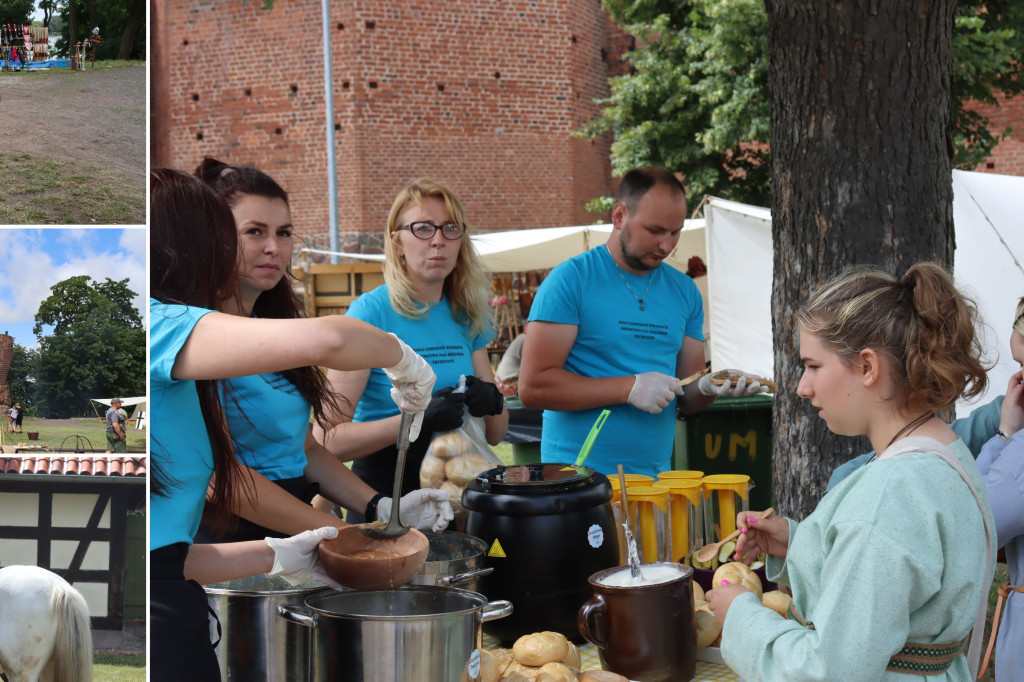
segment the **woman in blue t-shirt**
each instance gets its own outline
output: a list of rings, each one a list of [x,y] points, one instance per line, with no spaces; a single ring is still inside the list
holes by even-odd
[[[223,532],[216,531],[208,517],[201,525],[195,542],[217,542],[280,537],[333,522],[310,504],[317,493],[339,506],[376,519],[390,517],[391,498],[379,494],[311,437],[310,412],[318,423],[325,424],[325,410],[342,411],[337,402],[346,400],[330,391],[320,369],[308,366],[272,373],[228,379],[221,383],[221,399],[238,459],[289,493],[279,504],[252,506],[239,499],[241,506],[231,511],[241,516]],[[234,167],[207,157],[194,172],[226,201],[234,218],[238,237],[237,286],[233,294],[218,303],[219,312],[246,317],[286,319],[304,318],[302,307],[294,293],[291,267],[294,234],[287,193],[273,178],[253,167]],[[442,530],[453,516],[447,493],[437,490],[414,490],[404,497],[401,506],[402,521],[422,530]]]
[[[428,361],[436,373],[438,390],[424,415],[423,437],[409,447],[403,481],[403,493],[418,487],[420,465],[433,433],[455,429],[462,424],[464,405],[471,416],[484,417],[487,443],[495,445],[505,437],[509,416],[495,382],[486,347],[495,334],[488,302],[489,282],[468,235],[463,209],[455,194],[441,182],[423,178],[410,183],[396,196],[389,213],[384,242],[385,253],[384,276],[386,284],[360,296],[346,314],[400,336]],[[357,405],[353,417],[338,415],[335,427],[325,430],[314,424],[314,435],[341,460],[354,460],[352,470],[381,494],[391,490],[394,477],[399,416],[388,398],[387,380],[379,370],[328,371],[332,387]],[[452,392],[462,374],[468,376],[465,394]]]
[[[313,579],[329,582],[320,569],[316,551],[319,540],[337,535],[336,523],[287,538],[218,544],[192,544],[208,493],[214,510],[233,510],[238,499],[269,501],[288,494],[237,461],[219,396],[219,379],[271,372],[307,365],[349,369],[384,366],[402,410],[419,414],[428,404],[435,377],[426,362],[396,337],[354,320],[335,317],[300,320],[258,320],[220,313],[214,309],[236,290],[235,267],[238,241],[230,209],[212,189],[187,173],[155,169],[151,174],[150,281],[150,378],[152,409],[150,499],[150,674],[153,681],[220,679],[211,639],[206,596],[200,585],[268,572],[296,584]],[[226,527],[227,511],[214,522]]]

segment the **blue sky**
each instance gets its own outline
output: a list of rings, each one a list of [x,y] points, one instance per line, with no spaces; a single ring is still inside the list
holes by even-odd
[[[128,287],[137,294],[134,303],[148,326],[146,299],[146,232],[144,228],[16,228],[0,227],[0,332],[6,332],[14,338],[14,342],[27,348],[37,347],[38,343],[33,331],[34,317],[40,303],[51,294],[50,288],[57,283],[75,275],[87,275],[96,281],[129,279]]]

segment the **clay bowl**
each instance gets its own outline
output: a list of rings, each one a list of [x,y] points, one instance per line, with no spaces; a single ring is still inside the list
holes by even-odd
[[[416,529],[410,529],[404,536],[389,540],[374,540],[363,534],[358,525],[340,528],[337,538],[322,540],[319,545],[319,555],[321,564],[327,575],[344,586],[359,590],[379,590],[396,588],[409,582],[423,568],[429,549],[429,542],[425,535]]]

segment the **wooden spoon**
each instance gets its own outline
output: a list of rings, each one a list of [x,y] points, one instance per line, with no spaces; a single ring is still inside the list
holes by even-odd
[[[712,560],[713,557],[717,556],[720,550],[723,545],[739,536],[741,530],[737,529],[723,539],[715,543],[706,545],[696,552],[696,556],[697,560],[703,563]],[[774,509],[770,507],[754,517],[758,520],[764,519],[770,516],[774,513]]]

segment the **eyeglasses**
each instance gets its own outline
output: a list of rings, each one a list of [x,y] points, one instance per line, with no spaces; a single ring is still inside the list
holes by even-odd
[[[463,235],[465,230],[463,226],[453,222],[449,222],[439,226],[433,224],[428,222],[415,222],[397,228],[397,230],[408,230],[417,238],[424,240],[431,240],[439,229],[442,235],[445,239],[452,240],[460,239]]]

